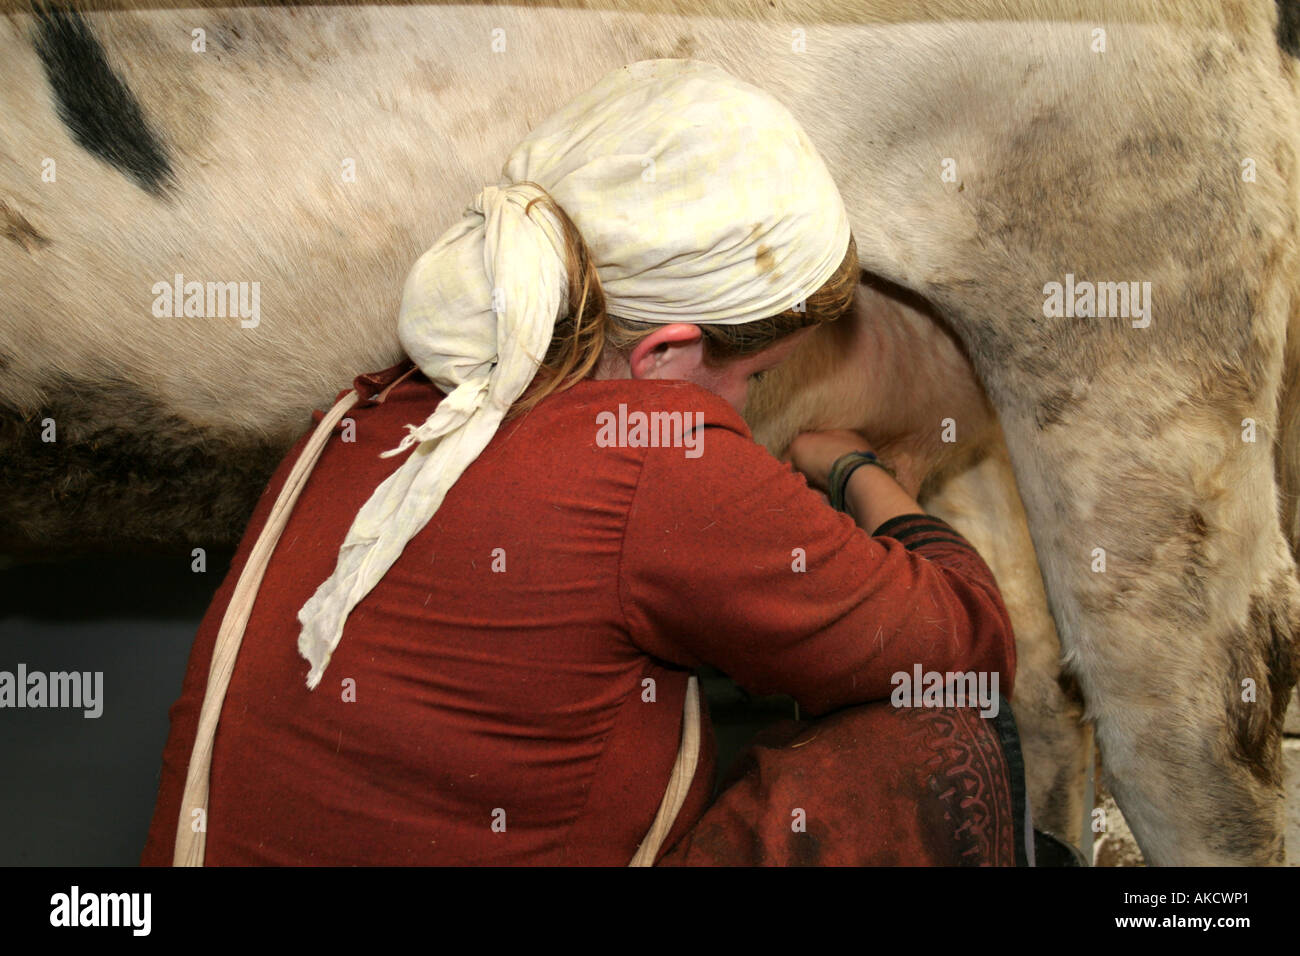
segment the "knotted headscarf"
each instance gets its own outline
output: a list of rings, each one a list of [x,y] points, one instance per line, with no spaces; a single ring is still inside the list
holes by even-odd
[[[842,199],[815,147],[786,108],[772,96],[707,62],[660,58],[617,69],[541,124],[510,153],[499,184],[484,188],[456,223],[416,262],[405,283],[398,333],[407,354],[447,397],[385,457],[415,448],[361,509],[346,536],[335,570],[300,611],[300,652],[311,664],[308,688],[317,686],[352,609],[371,590],[437,510],[450,487],[488,444],[506,413],[532,382],[567,302],[566,251],[558,221],[538,203],[526,218],[524,208],[545,189],[572,219],[593,256],[610,315],[656,323],[739,324],[778,315],[813,293],[832,276],[846,253],[850,229]]]

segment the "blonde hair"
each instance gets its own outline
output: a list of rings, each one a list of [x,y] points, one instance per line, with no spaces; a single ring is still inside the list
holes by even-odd
[[[566,267],[569,280],[568,313],[556,321],[552,340],[532,385],[511,409],[507,419],[529,410],[548,395],[566,390],[592,374],[606,346],[626,351],[662,325],[631,320],[609,314],[593,257],[572,220],[549,194],[531,200],[524,212],[528,216],[534,203],[543,203],[560,222],[566,246]],[[705,363],[715,366],[762,351],[803,328],[839,319],[851,309],[858,278],[856,245],[851,233],[845,255],[835,273],[803,302],[803,312],[793,308],[764,319],[732,325],[701,324]]]

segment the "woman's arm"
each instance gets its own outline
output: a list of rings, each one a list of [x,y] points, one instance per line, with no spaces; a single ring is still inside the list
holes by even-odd
[[[921,513],[922,509],[915,499],[921,480],[921,469],[905,455],[892,455],[888,464],[894,469],[897,480],[881,467],[871,466],[859,467],[851,473],[845,489],[845,505],[858,526],[869,532],[898,515]],[[786,457],[807,479],[814,488],[829,496],[829,476],[834,463],[841,457],[852,452],[874,452],[864,435],[849,430],[829,430],[801,433],[792,441]]]
[[[619,587],[626,624],[632,640],[647,652],[685,666],[713,664],[756,693],[788,693],[812,714],[890,696],[893,674],[912,670],[998,672],[1001,692],[1011,696],[1015,656],[1011,625],[991,572],[969,544],[939,519],[927,515],[882,469],[864,465],[850,480],[863,526],[889,511],[880,537],[873,537],[846,515],[831,510],[803,477],[742,434],[725,427],[706,427],[702,456],[687,460],[677,448],[647,449],[625,533]],[[892,496],[880,507],[876,492]]]

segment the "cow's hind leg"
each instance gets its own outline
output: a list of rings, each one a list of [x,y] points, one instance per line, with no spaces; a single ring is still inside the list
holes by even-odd
[[[1227,425],[1197,427],[1185,419],[1119,458],[1097,423],[1125,415],[1121,408],[1150,410],[1151,392],[1124,391],[1117,385],[1105,401],[1109,416],[1096,407],[1081,409],[1046,451],[1041,444],[1017,475],[1029,513],[1060,517],[1035,524],[1035,542],[1048,559],[1058,620],[1073,638],[1067,646],[1067,669],[1078,678],[1104,755],[1105,777],[1149,861],[1159,864],[1282,863],[1283,803],[1280,751],[1281,720],[1295,676],[1295,640],[1300,628],[1294,563],[1280,530],[1267,443],[1243,444]],[[1169,380],[1153,382],[1166,398],[1180,393],[1189,410],[1198,406],[1181,386]],[[1072,489],[1072,501],[1063,505],[1061,488]],[[1011,445],[1027,428],[1007,431]]]
[[[963,342],[1002,426],[1065,656],[1095,724],[1108,782],[1147,859],[1155,864],[1270,863],[1283,860],[1282,717],[1296,674],[1300,587],[1279,512],[1272,445],[1277,440],[1291,280],[1297,269],[1295,102],[1276,43],[1272,5],[1247,6],[1231,24],[1186,30],[1158,25],[1115,28],[1105,55],[1089,50],[1069,23],[991,38],[1008,64],[996,76],[1020,80],[986,92],[988,103],[1025,93],[1014,108],[983,116],[983,127],[950,128],[941,151],[962,171],[948,193],[923,177],[878,177],[863,193],[854,227],[863,266],[909,286],[933,304]],[[973,95],[996,82],[973,70],[960,77]],[[868,168],[905,169],[900,158],[872,156]],[[901,128],[888,110],[878,125]],[[968,412],[954,402],[952,415],[960,424]]]

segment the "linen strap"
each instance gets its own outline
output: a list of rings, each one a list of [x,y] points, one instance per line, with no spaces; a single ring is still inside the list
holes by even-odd
[[[243,636],[270,559],[297,500],[335,427],[361,397],[354,389],[338,402],[318,425],[287,478],[235,586],[214,645],[208,679],[182,797],[174,847],[173,866],[202,866],[204,862],[211,761],[216,729]],[[697,678],[690,675],[685,698],[682,737],[672,774],[653,824],[629,866],[650,866],[668,834],[689,791],[698,759],[700,722]],[[390,390],[414,371],[414,367],[383,390],[374,400],[382,402]]]
[[[216,728],[248,620],[272,553],[287,523],[288,518],[333,429],[361,396],[354,390],[338,402],[318,425],[288,477],[242,571],[224,615],[213,650],[209,674],[180,809],[173,859],[173,866],[203,866],[204,858],[211,761]],[[196,810],[201,810],[198,821],[194,819]]]
[[[688,679],[684,704],[682,735],[676,760],[660,806],[651,827],[628,866],[645,867],[652,866],[659,850],[670,831],[687,796],[694,777],[699,754],[700,736],[700,715],[698,681],[696,675],[691,674]]]

